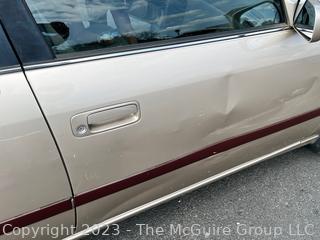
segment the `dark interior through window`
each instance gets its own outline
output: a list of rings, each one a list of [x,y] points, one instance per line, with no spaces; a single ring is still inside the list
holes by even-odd
[[[242,29],[249,29],[282,23],[285,22],[280,0],[161,0],[26,0],[29,7],[44,37],[56,55],[116,47],[133,44],[137,44],[182,38],[213,33],[218,33]]]

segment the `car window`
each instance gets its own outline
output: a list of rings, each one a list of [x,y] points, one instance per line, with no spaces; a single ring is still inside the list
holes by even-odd
[[[154,0],[26,0],[29,7],[44,37],[57,56],[78,52],[109,48],[115,48],[128,45],[132,45],[176,39],[183,39],[194,36],[232,31],[241,29],[245,30],[277,24],[285,22],[280,0]]]

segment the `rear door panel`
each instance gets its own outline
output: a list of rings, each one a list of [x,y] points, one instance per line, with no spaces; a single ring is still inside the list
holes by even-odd
[[[0,129],[1,127],[0,150],[2,154],[0,163],[1,165],[0,185],[1,191],[1,220],[5,220],[26,213],[62,200],[69,199],[72,195],[66,173],[56,147],[35,100],[22,72],[8,74],[0,75],[0,85],[1,93],[0,97],[1,121]]]
[[[56,224],[59,220],[59,223],[69,227],[75,224],[75,217],[71,202],[72,193],[65,169],[57,148],[43,116],[38,105],[6,37],[0,25],[0,35],[2,51],[0,53],[0,110],[1,114],[0,127],[0,194],[1,198],[0,211],[0,239],[9,239],[3,233],[9,233],[13,227],[22,227],[36,223],[38,227],[48,224]],[[19,234],[11,238],[18,239],[23,238]],[[36,237],[44,239],[46,234],[38,235]],[[64,214],[60,215],[64,210]]]

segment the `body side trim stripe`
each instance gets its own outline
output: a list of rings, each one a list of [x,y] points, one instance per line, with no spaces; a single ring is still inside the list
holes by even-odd
[[[118,223],[128,218],[154,207],[169,201],[175,198],[188,193],[195,190],[199,188],[207,185],[238,172],[252,166],[262,162],[268,159],[278,156],[287,152],[304,146],[313,143],[319,139],[319,135],[314,135],[301,141],[299,141],[270,153],[249,161],[217,174],[191,185],[152,201],[123,213],[114,217],[108,219],[100,223],[96,224],[73,235],[65,238],[62,240],[76,240],[89,235],[99,230],[104,229],[113,224]]]
[[[320,108],[313,111],[284,120],[279,122],[236,137],[225,140],[183,157],[173,160],[167,162],[145,171],[116,182],[111,183],[98,188],[75,196],[75,206],[77,207],[99,199],[110,195],[125,189],[129,188],[147,181],[173,171],[191,164],[200,161],[231,149],[256,140],[294,126],[320,116]]]
[[[239,136],[225,140],[191,154],[185,156],[165,163],[148,170],[119,181],[105,185],[96,189],[75,196],[74,202],[75,207],[83,205],[126,189],[160,176],[191,164],[200,161],[231,149],[267,136],[318,117],[320,116],[320,108],[313,111],[273,124]],[[2,222],[0,222],[0,235],[11,232],[14,227],[24,227],[73,209],[72,199],[67,199],[44,207],[29,213],[17,216]]]
[[[22,215],[18,216],[0,223],[0,236],[11,232],[16,228],[21,228],[35,223],[62,213],[73,209],[72,202],[71,204],[71,199],[66,199],[68,200],[63,200],[44,207],[29,213]]]

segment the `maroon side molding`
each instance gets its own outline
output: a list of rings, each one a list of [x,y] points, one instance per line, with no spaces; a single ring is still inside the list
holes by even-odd
[[[75,196],[75,206],[80,206],[115,193],[125,189],[131,187],[160,176],[186,166],[231,149],[256,140],[283,130],[307,121],[320,116],[320,109],[315,110],[271,125],[270,125],[242,135],[225,140],[193,153],[177,159],[170,161],[127,178],[98,188]]]
[[[22,228],[40,221],[54,216],[67,211],[73,209],[71,199],[67,200],[55,203],[35,211],[22,215],[16,217],[0,223],[0,236],[6,233],[10,233],[15,228]]]
[[[117,182],[112,183],[75,196],[75,207],[80,206],[126,189],[160,176],[186,166],[231,149],[256,140],[294,126],[315,118],[320,116],[320,108],[313,111],[276,123],[256,130],[242,135],[225,140],[207,147],[194,153],[185,156],[165,163]],[[0,235],[11,232],[16,227],[24,227],[73,209],[72,200],[68,199],[60,202],[54,203],[50,205],[29,213],[15,217],[6,221],[0,223]]]

